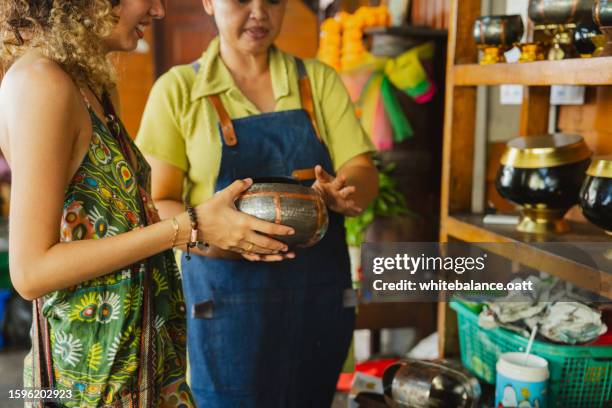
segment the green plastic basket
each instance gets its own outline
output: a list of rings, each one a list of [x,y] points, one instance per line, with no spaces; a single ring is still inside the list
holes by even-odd
[[[548,407],[577,408],[597,408],[612,407],[612,346],[565,346],[535,341],[532,348],[532,353],[546,359],[549,364],[550,375],[548,385]],[[529,339],[502,328],[488,330],[478,327],[478,315],[460,302],[452,301],[449,306],[457,312],[461,358],[463,365],[481,379],[491,384],[495,384],[496,370],[496,363],[500,354],[507,352],[525,351]]]

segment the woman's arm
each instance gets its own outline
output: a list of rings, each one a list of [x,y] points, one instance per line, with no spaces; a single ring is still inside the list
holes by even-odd
[[[48,61],[42,61],[11,74],[7,79],[2,97],[9,138],[12,181],[9,239],[10,243],[10,273],[14,286],[25,299],[33,299],[54,290],[69,287],[116,270],[150,256],[161,250],[170,248],[174,234],[172,222],[162,223],[103,240],[91,240],[69,243],[59,243],[59,230],[67,182],[71,177],[69,170],[75,143],[80,132],[84,112],[78,91],[69,77],[56,65]],[[184,216],[180,218],[183,228],[179,242],[187,242],[189,221]]]
[[[69,168],[75,142],[82,129],[83,117],[86,113],[83,109],[80,94],[67,74],[56,65],[47,61],[24,68],[22,72],[13,72],[5,82],[2,97],[9,138],[12,184],[9,234],[10,246],[10,270],[12,282],[19,293],[26,299],[33,299],[55,290],[66,288],[120,269],[171,247],[175,233],[172,221],[167,221],[101,240],[86,240],[67,243],[59,243],[59,231],[66,187],[71,177]],[[251,230],[247,225],[254,225],[256,229],[266,233],[283,235],[291,232],[290,228],[261,222],[248,224],[252,221],[232,215],[235,229],[230,231],[223,228],[231,211],[229,204],[251,183],[239,181],[197,208],[201,238],[223,247],[249,245],[244,239]],[[183,245],[189,240],[190,224],[188,215],[183,213],[176,216],[180,232],[175,244]],[[272,251],[279,251],[285,246],[262,236],[259,241],[252,241]]]

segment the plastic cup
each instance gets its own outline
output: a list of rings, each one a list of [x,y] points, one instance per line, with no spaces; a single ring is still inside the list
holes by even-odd
[[[495,407],[536,407],[541,408],[546,407],[547,393],[547,384],[549,376],[548,363],[545,359],[531,354],[525,360],[525,353],[517,352],[500,354],[496,367],[497,371],[496,384],[496,398]]]

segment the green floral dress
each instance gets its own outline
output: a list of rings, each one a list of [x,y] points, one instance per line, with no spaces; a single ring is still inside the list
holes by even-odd
[[[41,312],[48,323],[48,337],[51,356],[54,389],[72,391],[72,399],[61,400],[66,407],[130,406],[151,407],[195,407],[185,378],[186,364],[186,333],[185,308],[180,275],[171,251],[165,251],[146,260],[109,274],[45,296]],[[66,192],[60,231],[62,242],[111,237],[160,220],[150,198],[150,168],[119,122],[114,122],[123,140],[119,140],[101,120],[90,110],[94,132],[88,151]],[[25,377],[26,384],[35,384],[33,374],[36,362],[45,358],[44,352],[34,356],[34,351],[26,358]],[[143,200],[146,214],[141,218],[141,204]],[[126,148],[121,143],[128,144],[130,153],[125,155]]]

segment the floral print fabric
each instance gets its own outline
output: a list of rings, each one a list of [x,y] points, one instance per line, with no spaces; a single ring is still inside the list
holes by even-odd
[[[64,290],[54,292],[46,296],[42,312],[48,322],[55,388],[63,390],[72,390],[73,399],[61,401],[67,407],[129,406],[150,386],[155,387],[157,407],[195,407],[185,379],[186,355],[185,345],[186,339],[185,307],[180,276],[172,251],[165,251],[142,262]],[[136,158],[136,166],[129,166],[118,142],[105,125],[91,110],[93,134],[88,151],[66,192],[64,208],[60,229],[61,242],[67,242],[88,239],[103,239],[146,225],[146,220],[140,220],[140,201],[143,196],[148,219],[159,220],[150,197],[150,168],[133,143],[129,141]],[[151,382],[143,381],[140,374],[142,334],[143,326],[152,331],[150,356],[153,360],[154,373]],[[145,274],[150,274],[153,322],[143,321]],[[32,369],[26,365],[26,374]]]

